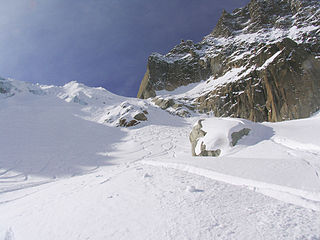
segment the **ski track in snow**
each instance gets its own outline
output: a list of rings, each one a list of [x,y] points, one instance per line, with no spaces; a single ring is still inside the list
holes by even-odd
[[[228,183],[233,185],[244,186],[248,187],[249,189],[266,195],[285,202],[298,205],[307,208],[317,211],[320,211],[320,193],[311,193],[291,188],[254,181],[248,179],[244,179],[222,174],[217,173],[210,170],[203,169],[181,164],[169,163],[164,163],[152,161],[143,161],[140,163],[144,164],[154,166],[174,169],[198,175],[222,182]]]
[[[303,144],[274,129],[274,136],[266,137],[248,145],[241,145],[231,152],[220,158],[204,158],[192,157],[188,136],[197,117],[188,120],[172,116],[161,110],[149,108],[150,123],[128,129],[115,128],[94,122],[86,112],[85,116],[79,109],[79,104],[67,103],[48,96],[43,99],[43,105],[37,98],[33,99],[26,97],[8,99],[4,103],[4,108],[0,109],[0,145],[7,148],[0,148],[0,240],[41,239],[55,240],[74,239],[221,239],[320,239],[320,218],[319,149],[315,142],[308,144]],[[263,158],[266,153],[265,148],[276,152],[267,159]],[[296,174],[298,179],[293,179]]]
[[[276,143],[288,148],[292,150],[296,150],[297,149],[304,152],[309,155],[311,155],[308,159],[311,159],[309,160],[305,159],[307,158],[301,158],[301,161],[304,162],[312,168],[319,182],[320,182],[320,166],[319,162],[320,156],[320,149],[319,147],[312,144],[306,144],[298,142],[283,138],[275,138],[272,140]],[[296,155],[293,153],[289,153],[294,156]],[[312,159],[314,159],[316,160],[312,160]]]
[[[14,236],[19,240],[21,235],[29,238],[64,239],[66,235],[70,239],[186,239],[276,239],[290,239],[307,234],[315,233],[314,238],[320,237],[316,234],[320,229],[317,224],[320,218],[315,216],[315,212],[274,200],[244,187],[234,186],[200,176],[171,169],[143,165],[139,162],[122,164],[95,173],[64,180],[58,181],[56,186],[40,189],[47,199],[29,195],[30,201],[7,205],[8,211],[5,216],[15,213],[21,204],[27,204],[17,219],[9,219],[4,226],[4,236]],[[22,228],[22,226],[32,226],[29,220],[41,219],[39,226],[32,229]],[[194,185],[202,191],[191,193],[185,190],[188,185]],[[66,231],[64,227],[64,221],[74,225],[74,229]],[[80,226],[76,219],[81,216],[86,219]],[[107,176],[110,180],[101,185],[99,180]],[[51,198],[59,188],[59,200]],[[101,229],[99,223],[109,227]],[[144,178],[144,173],[148,173],[150,177]],[[83,224],[91,224],[82,229]],[[316,221],[310,223],[310,217]],[[90,195],[90,202],[86,196]],[[69,210],[63,206],[68,206]],[[61,217],[63,221],[59,221]]]
[[[274,184],[270,184],[263,182],[255,181],[250,179],[246,179],[223,174],[210,170],[191,166],[184,164],[156,161],[149,161],[146,159],[152,159],[156,157],[160,157],[167,156],[172,158],[176,158],[175,147],[178,141],[175,136],[182,136],[186,139],[188,135],[186,131],[174,129],[175,128],[161,129],[157,129],[156,127],[152,127],[148,136],[156,136],[146,141],[140,141],[143,147],[142,150],[146,152],[146,154],[140,158],[140,163],[160,167],[170,168],[178,170],[203,176],[212,179],[235,185],[246,186],[250,189],[255,191],[285,202],[298,205],[304,207],[317,211],[320,211],[320,192],[309,192],[298,189],[291,188]],[[134,141],[140,142],[138,141],[139,134],[134,134]],[[161,148],[153,148],[155,142]],[[148,135],[144,132],[140,136]],[[311,149],[307,147],[304,149]],[[302,161],[306,161],[303,158]]]

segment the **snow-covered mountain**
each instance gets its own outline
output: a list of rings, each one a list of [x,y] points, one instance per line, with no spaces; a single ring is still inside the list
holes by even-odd
[[[73,81],[61,87],[35,85],[14,80],[0,79],[0,239],[10,240],[31,239],[223,239],[320,239],[320,161],[320,144],[319,140],[320,122],[319,114],[310,118],[278,123],[254,123],[243,119],[215,118],[199,114],[184,118],[163,110],[150,100],[127,98],[115,95],[102,88],[91,88]],[[205,138],[197,139],[213,149],[218,144],[222,151],[219,157],[192,157],[189,134],[201,117],[203,131],[207,132]],[[242,137],[234,146],[229,142],[231,133],[244,127],[252,129],[248,135]],[[136,115],[142,113],[148,118],[133,127],[120,127],[121,119],[134,120]]]
[[[147,101],[143,101],[132,98],[121,97],[110,92],[101,87],[95,88],[91,88],[79,83],[72,81],[61,87],[55,86],[44,86],[31,84],[11,79],[0,79],[0,98],[5,99],[16,95],[21,96],[48,96],[63,100],[63,101],[77,104],[83,106],[82,112],[83,118],[96,122],[112,126],[134,126],[148,119],[148,111],[152,111],[152,105]]]
[[[217,25],[212,32],[200,42],[195,44],[190,40],[182,42],[165,55],[156,53],[151,55],[148,60],[147,71],[142,81],[138,94],[139,98],[154,98],[155,103],[158,99],[170,101],[172,106],[190,106],[188,112],[196,111],[208,113],[212,113],[216,116],[245,118],[254,121],[280,121],[308,117],[320,109],[320,2],[316,0],[251,0],[247,6],[234,10],[231,14],[224,11]]]
[[[182,239],[320,239],[320,95],[319,0],[251,0],[247,6],[229,13],[224,11],[215,29],[198,44],[185,40],[166,55],[153,54],[149,57],[147,72],[137,95],[142,99],[118,96],[102,88],[92,88],[73,81],[63,86],[47,86],[0,78],[0,240],[17,240],[44,239],[48,240],[103,239],[153,239],[157,240]]]

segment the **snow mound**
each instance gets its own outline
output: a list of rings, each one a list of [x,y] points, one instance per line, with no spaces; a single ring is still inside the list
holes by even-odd
[[[195,186],[187,186],[186,189],[187,192],[196,192],[196,190]]]
[[[99,87],[100,88],[95,88],[89,87],[83,84],[79,83],[75,81],[72,81],[59,88],[60,91],[57,92],[57,96],[67,102],[72,102],[77,103],[83,105],[93,104],[98,105],[104,105],[108,104],[113,103],[116,101],[118,101],[123,98],[112,93],[103,88]]]
[[[232,155],[241,150],[245,150],[245,148],[250,148],[259,143],[267,140],[285,148],[316,154],[320,154],[320,145],[318,133],[320,130],[319,114],[316,114],[314,117],[306,119],[288,121],[277,123],[255,123],[245,119],[225,118],[209,118],[204,120],[200,120],[200,129],[205,132],[204,136],[198,138],[195,150],[196,155],[200,155],[205,145],[205,151],[215,151],[220,148],[221,154],[218,156],[228,155]],[[199,122],[193,126],[199,126]]]
[[[219,156],[230,154],[240,150],[242,148],[253,145],[263,140],[270,139],[273,134],[273,130],[261,124],[242,119],[222,118],[209,118],[201,121],[201,130],[205,132],[204,136],[199,138],[195,147],[195,152],[197,156],[201,155],[203,150],[210,151],[215,151],[220,150]]]

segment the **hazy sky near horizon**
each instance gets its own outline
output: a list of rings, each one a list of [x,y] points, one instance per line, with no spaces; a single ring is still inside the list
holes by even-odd
[[[35,83],[61,85],[74,80],[90,86],[101,86],[114,93],[126,96],[136,96],[142,78],[145,72],[148,56],[153,52],[166,53],[183,39],[190,39],[197,43],[215,27],[223,9],[229,11],[247,4],[250,0],[9,0],[11,1],[1,0],[0,17],[0,76]]]

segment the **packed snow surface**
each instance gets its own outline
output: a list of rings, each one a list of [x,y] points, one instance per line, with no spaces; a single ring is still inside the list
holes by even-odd
[[[92,88],[73,82],[61,87],[32,85],[12,80],[0,80],[0,200],[0,240],[53,239],[199,239],[320,239],[320,115],[305,119],[275,123],[253,123],[240,119],[223,119],[198,116],[186,119],[171,115],[153,105],[149,101],[120,97],[100,88]],[[188,136],[193,126],[200,118],[204,118],[203,127],[209,133],[206,142],[215,147],[216,139],[223,139],[224,154],[220,157],[192,157]],[[127,114],[146,107],[148,111],[148,121],[131,128],[116,127],[111,119],[123,116],[121,104],[128,106]],[[232,148],[229,144],[229,133],[244,126],[253,129]]]

